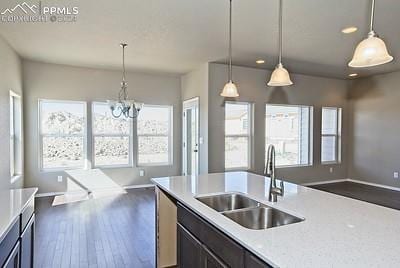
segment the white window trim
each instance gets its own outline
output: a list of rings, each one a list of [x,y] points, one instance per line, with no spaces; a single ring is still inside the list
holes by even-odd
[[[88,121],[87,114],[87,102],[83,101],[60,100],[48,99],[38,99],[38,133],[39,143],[38,141],[39,148],[38,153],[39,151],[39,168],[40,172],[54,172],[67,170],[82,169],[87,169],[88,165],[87,152],[87,125],[88,127],[87,119]],[[69,135],[47,134],[42,134],[41,129],[41,120],[42,108],[41,103],[60,103],[58,102],[64,103],[68,103],[83,104],[84,108],[84,133],[80,135]],[[84,161],[83,166],[73,166],[62,168],[64,167],[48,168],[43,168],[43,137],[83,137],[83,159]]]
[[[23,112],[22,107],[22,99],[21,95],[11,90],[9,92],[9,99],[10,103],[9,106],[11,114],[11,104],[13,109],[12,117],[10,113],[10,180],[11,184],[12,184],[19,180],[23,175],[23,144],[22,119]],[[15,119],[15,115],[14,98],[19,99],[20,103],[20,113],[19,117],[20,123],[20,136],[21,142],[20,147],[20,152],[15,153],[15,129],[14,131],[15,126],[14,124]],[[16,161],[20,162],[20,172],[16,171],[15,162]],[[11,131],[13,131],[13,137],[11,137]],[[21,159],[16,159],[17,156]]]
[[[141,167],[162,166],[172,166],[173,164],[173,119],[174,109],[173,105],[164,105],[148,104],[144,104],[143,108],[144,107],[166,108],[170,109],[169,110],[169,117],[168,134],[148,134],[144,135],[142,134],[138,134],[137,130],[136,135],[137,144],[139,143],[139,137],[143,136],[144,137],[168,137],[168,162],[160,162],[144,163],[140,163],[139,160],[139,150],[137,145],[136,157],[137,167]],[[136,128],[138,131],[138,124],[136,124]]]
[[[320,161],[322,165],[330,165],[341,164],[342,160],[342,148],[341,144],[342,140],[342,108],[340,107],[335,107],[325,106],[321,108],[321,141],[320,139],[321,146],[320,157]],[[337,115],[336,126],[336,134],[323,134],[322,131],[322,122],[323,118],[322,115],[323,109],[331,109],[335,110]],[[335,150],[335,161],[323,161],[322,158],[322,138],[325,137],[335,137],[335,145],[336,143]]]
[[[265,103],[264,118],[265,116],[264,122],[264,126],[266,130],[266,120],[267,112],[266,114],[267,105],[270,106],[284,106],[293,107],[308,108],[309,110],[309,123],[308,148],[308,162],[307,164],[285,165],[276,165],[277,170],[278,169],[289,168],[300,168],[309,167],[313,166],[313,129],[314,131],[313,123],[314,107],[310,105],[284,104],[269,103]],[[265,133],[264,142],[266,142],[267,137],[267,133]],[[265,153],[264,156],[266,159],[266,148],[264,149]],[[265,148],[268,145],[266,144],[265,144]],[[264,163],[267,160],[265,159]]]
[[[225,112],[224,115],[224,143],[225,145],[225,140],[227,137],[234,138],[238,138],[243,137],[248,138],[248,162],[247,166],[239,167],[235,167],[229,168],[225,167],[225,159],[224,162],[224,167],[225,171],[240,171],[245,170],[247,171],[252,169],[253,165],[253,157],[252,157],[254,149],[253,141],[254,129],[254,125],[253,121],[254,115],[254,108],[253,102],[237,101],[225,101],[224,108],[224,113],[225,111],[226,104],[238,104],[247,105],[248,107],[248,133],[246,134],[226,134],[225,129],[226,131],[226,125]],[[225,148],[224,150],[224,157],[225,155]]]
[[[91,130],[92,136],[91,134],[92,155],[91,153],[92,159],[92,168],[112,169],[115,168],[131,168],[134,166],[133,163],[133,120],[129,120],[130,124],[129,128],[131,133],[127,134],[95,134],[94,131],[94,106],[97,104],[103,105],[107,103],[103,102],[92,102],[91,107]],[[95,155],[95,137],[128,137],[129,139],[129,146],[128,150],[129,156],[129,162],[128,164],[106,165],[98,165],[96,164]]]

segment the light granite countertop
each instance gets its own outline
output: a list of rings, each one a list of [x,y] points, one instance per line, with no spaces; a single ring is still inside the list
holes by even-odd
[[[228,173],[209,174],[197,176],[182,176],[158,178],[152,179],[155,184],[208,221],[244,247],[274,267],[386,267],[400,267],[400,256],[398,247],[400,243],[400,211],[332,194],[290,183],[285,183],[285,197],[278,197],[278,203],[270,203],[268,199],[270,178],[244,172],[226,172]],[[240,192],[260,202],[305,219],[303,222],[262,230],[248,230],[195,199],[194,196],[226,192]]]
[[[4,237],[12,226],[13,224],[18,218],[21,213],[35,195],[38,189],[36,188],[23,188],[25,189],[4,190],[0,191],[0,243]]]

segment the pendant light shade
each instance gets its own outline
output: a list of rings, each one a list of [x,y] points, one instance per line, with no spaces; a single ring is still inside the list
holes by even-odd
[[[363,68],[364,67],[370,67],[384,64],[392,61],[393,58],[388,52],[386,45],[382,39],[377,36],[373,29],[374,17],[375,4],[375,0],[372,0],[371,12],[370,25],[370,31],[367,38],[363,40],[358,44],[356,48],[352,60],[347,64],[351,67]]]
[[[370,67],[379,65],[387,63],[392,61],[393,57],[389,54],[386,45],[383,40],[376,36],[375,33],[370,33],[368,37],[359,43],[355,50],[353,58],[349,63],[349,67]]]
[[[270,80],[268,83],[268,86],[274,86],[272,87],[281,86],[289,86],[293,84],[293,83],[290,78],[290,76],[288,72],[283,66],[280,62],[276,67],[274,71],[272,72]]]
[[[279,0],[279,62],[272,73],[269,81],[266,85],[274,87],[281,86],[289,86],[293,84],[293,83],[290,78],[289,72],[283,67],[282,60],[282,0]]]
[[[239,96],[236,85],[231,81],[227,82],[229,83],[226,83],[221,93],[221,96],[226,97],[237,97]]]
[[[223,97],[238,97],[239,95],[236,85],[233,83],[232,78],[232,0],[229,0],[230,4],[229,9],[229,64],[228,77],[228,81],[225,85],[221,93],[219,94]]]

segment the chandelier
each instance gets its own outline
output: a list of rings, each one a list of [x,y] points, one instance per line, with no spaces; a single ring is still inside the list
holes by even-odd
[[[128,94],[126,78],[125,61],[125,49],[128,44],[122,43],[120,45],[122,48],[122,61],[123,73],[122,77],[121,88],[119,92],[117,101],[112,101],[108,100],[107,102],[110,108],[113,117],[118,118],[122,116],[126,118],[137,118],[138,115],[143,106],[143,103],[138,103],[133,100],[128,100]]]

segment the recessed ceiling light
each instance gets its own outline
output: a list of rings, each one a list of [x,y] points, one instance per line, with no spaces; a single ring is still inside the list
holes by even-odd
[[[353,26],[349,27],[347,27],[343,29],[342,28],[342,33],[348,34],[356,32],[358,29],[357,27]]]
[[[356,73],[352,73],[347,76],[351,77],[355,77],[359,75]]]
[[[257,60],[256,63],[259,64],[264,64],[265,62],[265,60]]]

